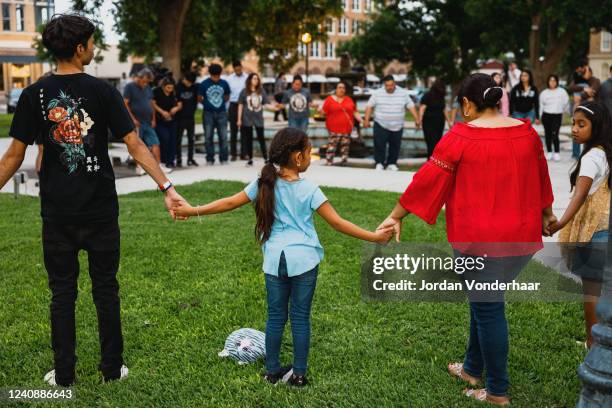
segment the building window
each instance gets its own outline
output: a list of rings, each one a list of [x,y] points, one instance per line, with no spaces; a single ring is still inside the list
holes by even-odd
[[[352,11],[357,12],[361,12],[361,0],[352,0]]]
[[[45,4],[45,6],[37,5],[35,11],[35,21],[36,27],[37,27],[47,22],[47,21],[54,12],[54,6],[52,2],[48,8]]]
[[[360,28],[360,21],[355,19],[356,20],[352,20],[352,35],[356,35],[359,34]]]
[[[372,11],[372,0],[365,0],[365,12],[368,13]]]
[[[344,17],[342,17],[339,21],[339,29],[338,31],[340,35],[348,35],[348,19],[347,19]]]
[[[2,3],[2,22],[3,30],[6,31],[10,31],[11,29],[10,23],[11,19],[10,12],[10,4],[4,3]]]
[[[336,58],[335,53],[335,43],[331,42],[327,42],[325,48],[325,53],[324,57],[327,59],[334,59]]]
[[[15,6],[15,13],[16,27],[16,31],[25,31],[24,20],[24,5],[19,4]]]
[[[610,52],[612,49],[612,35],[610,32],[602,31],[601,34],[601,51],[604,52]]]
[[[319,41],[315,41],[311,43],[310,53],[310,57],[315,58],[320,58],[320,43]]]
[[[334,20],[330,18],[326,20],[326,30],[328,34],[334,34]]]
[[[298,46],[298,53],[300,56],[304,56],[306,55],[307,45],[303,43],[300,43]]]
[[[342,10],[348,10],[348,0],[342,0],[341,3]]]

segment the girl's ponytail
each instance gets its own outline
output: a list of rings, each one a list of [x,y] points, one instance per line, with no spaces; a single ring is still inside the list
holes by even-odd
[[[258,184],[258,195],[255,203],[256,219],[255,235],[259,243],[262,244],[269,239],[274,219],[275,196],[274,193],[275,184],[278,177],[277,171],[273,163],[269,160],[262,169]]]
[[[308,145],[308,138],[305,132],[295,128],[286,128],[279,131],[274,137],[270,145],[268,156],[269,160],[262,169],[260,177],[258,181],[258,194],[255,203],[256,219],[255,233],[257,241],[261,244],[265,243],[270,237],[274,221],[275,197],[275,185],[278,178],[278,172],[275,166],[288,166],[292,152],[297,152],[304,151]]]

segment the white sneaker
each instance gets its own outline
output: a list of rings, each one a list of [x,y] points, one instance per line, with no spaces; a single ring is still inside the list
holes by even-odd
[[[561,158],[559,153],[555,153],[553,157],[554,159],[554,161],[558,162],[562,159]]]
[[[172,173],[173,169],[169,167],[166,166],[166,165],[162,165],[160,166],[162,170],[165,174],[169,174]]]
[[[383,171],[384,169],[384,168],[383,164],[379,163],[377,165],[376,163],[376,168],[374,168],[378,171]]]
[[[547,160],[549,160],[549,161],[553,159],[553,154],[552,152],[548,152],[546,156]]]
[[[137,175],[142,176],[146,174],[146,172],[142,167],[138,166],[137,165],[136,170]]]
[[[123,380],[128,377],[129,371],[128,367],[126,365],[122,365],[120,369],[120,377],[116,380]]]
[[[398,171],[399,169],[396,164],[391,164],[389,165],[388,165],[387,169],[391,171]]]
[[[52,386],[57,386],[57,384],[55,378],[55,369],[54,369],[45,374],[43,381]]]

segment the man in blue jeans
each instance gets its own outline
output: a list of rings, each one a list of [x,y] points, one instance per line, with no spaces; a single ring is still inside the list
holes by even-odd
[[[284,109],[287,104],[289,108],[288,123],[289,127],[297,128],[307,132],[311,107],[317,108],[317,104],[313,103],[312,100],[311,95],[308,89],[303,88],[303,81],[301,75],[296,75],[293,79],[291,86],[283,95],[282,104],[277,105],[280,109]]]
[[[222,67],[218,64],[211,64],[209,68],[210,77],[204,81],[199,85],[198,94],[199,101],[203,103],[203,119],[205,135],[205,141],[206,159],[208,165],[213,165],[215,151],[213,139],[215,129],[217,130],[219,145],[219,160],[221,164],[227,164],[228,160],[227,132],[228,120],[226,105],[231,91],[228,83],[221,78]]]

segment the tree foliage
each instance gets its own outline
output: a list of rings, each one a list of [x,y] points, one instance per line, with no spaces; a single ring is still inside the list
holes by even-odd
[[[104,33],[102,29],[102,24],[101,17],[98,11],[103,3],[103,0],[94,0],[89,3],[87,1],[79,0],[75,0],[73,3],[73,12],[86,16],[95,24],[96,28],[94,32],[94,43],[96,51],[94,57],[94,61],[99,62],[103,60],[102,51],[108,49],[108,46],[105,41]],[[43,44],[41,35],[44,28],[44,24],[42,24],[37,27],[36,31],[40,34],[34,38],[32,46],[36,51],[37,57],[40,61],[52,63],[56,63],[53,57]]]
[[[180,48],[182,66],[186,67],[193,61],[201,61],[204,56],[218,57],[226,63],[240,58],[250,50],[255,50],[260,57],[260,65],[271,64],[277,69],[281,67],[294,64],[297,59],[296,49],[300,33],[307,30],[313,33],[315,38],[324,36],[321,26],[327,16],[340,14],[340,0],[257,0],[247,1],[193,0],[189,6],[184,26],[175,28],[182,31],[180,43],[175,45]],[[123,57],[132,54],[141,55],[150,61],[160,54],[160,33],[158,29],[161,21],[168,13],[166,1],[154,0],[147,3],[148,7],[143,8],[140,0],[117,0],[115,4],[115,28],[123,36],[119,46]]]
[[[454,84],[477,67],[479,60],[495,57],[504,59],[507,53],[512,52],[520,65],[530,67],[533,71],[537,81],[541,83],[547,74],[563,69],[567,71],[576,63],[571,60],[588,54],[588,37],[590,28],[612,30],[612,0],[456,0],[452,1],[438,0],[408,1],[403,0],[387,3],[361,36],[355,38],[342,47],[362,63],[370,63],[379,68],[395,59],[412,64],[412,69],[417,75],[441,77]]]

